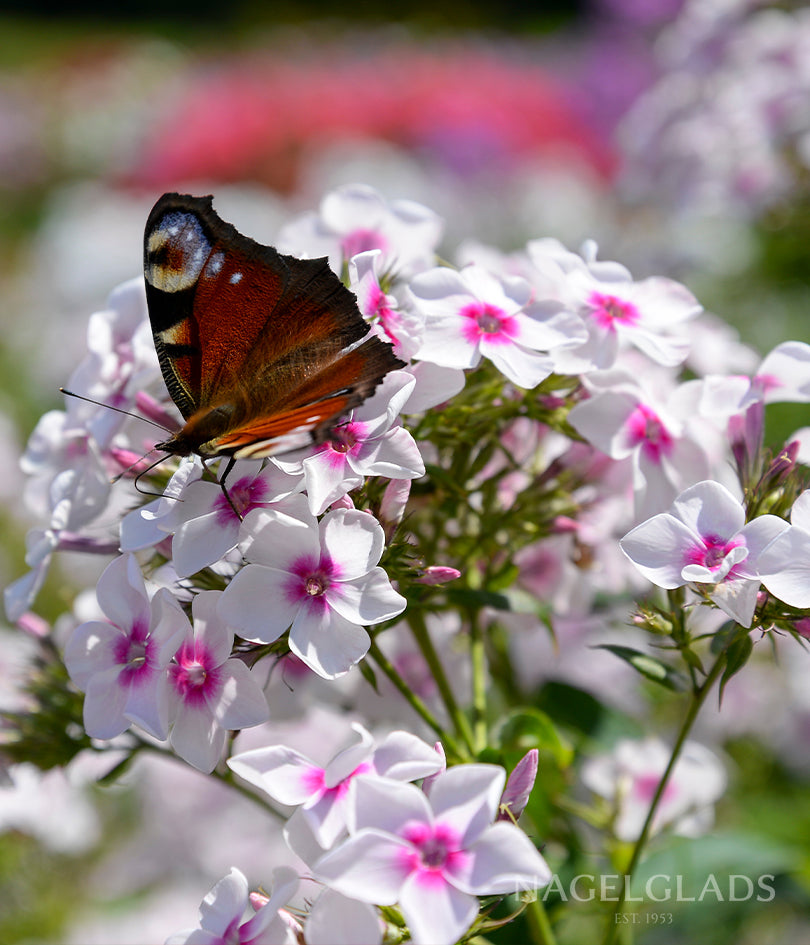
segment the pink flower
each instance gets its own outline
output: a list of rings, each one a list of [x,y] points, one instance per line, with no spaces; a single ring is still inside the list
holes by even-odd
[[[220,483],[200,478],[201,470],[196,462],[182,464],[169,483],[162,498],[126,515],[121,525],[122,549],[137,550],[152,546],[172,534],[172,560],[178,577],[187,577],[218,562],[236,547],[243,517],[251,510],[277,505],[283,509],[283,500],[299,487],[301,476],[288,476],[271,461],[264,465],[254,460],[243,460],[235,463],[225,484],[227,496]]]
[[[358,776],[351,786],[349,838],[327,854],[315,866],[314,875],[339,892],[356,899],[380,905],[399,904],[415,945],[452,945],[468,930],[479,911],[477,896],[539,888],[551,881],[550,869],[524,833],[512,823],[494,822],[505,779],[504,770],[488,764],[458,765],[438,775],[431,783],[429,797],[416,787],[386,778]]]
[[[272,894],[253,916],[245,920],[244,915],[249,903],[247,879],[241,871],[232,866],[229,874],[217,883],[206,896],[200,907],[200,926],[173,934],[166,941],[166,945],[297,945],[301,929],[298,923],[282,908],[296,892],[300,881],[292,869],[280,867],[273,872]]]
[[[289,648],[318,674],[328,679],[344,674],[367,653],[370,641],[364,625],[379,623],[401,613],[407,603],[391,586],[383,569],[376,566],[385,545],[381,525],[367,512],[341,509],[326,514],[319,523],[307,510],[304,497],[293,497],[297,505],[295,517],[287,512],[259,509],[248,514],[243,524],[243,552],[249,564],[237,573],[220,598],[219,615],[248,639],[267,644],[276,640],[289,628]]]
[[[638,838],[653,798],[670,757],[670,751],[664,743],[654,737],[638,741],[624,740],[619,742],[612,753],[598,756],[588,761],[582,771],[582,782],[593,792],[612,801],[616,807],[615,834],[621,841],[632,842]],[[673,832],[693,837],[705,832],[711,825],[713,818],[713,803],[722,796],[726,783],[726,776],[720,761],[709,749],[697,743],[687,741],[662,796],[653,823],[653,831],[658,832],[665,824],[672,824]]]
[[[588,379],[593,396],[576,405],[569,413],[569,422],[587,441],[615,460],[631,458],[636,516],[644,518],[665,508],[686,485],[707,476],[709,472],[707,449],[712,445],[710,429],[698,424],[696,399],[700,393],[699,386],[689,382],[681,385],[664,397],[650,395],[636,379],[622,370],[593,375]]]
[[[293,479],[303,474],[311,512],[317,515],[348,492],[362,485],[367,476],[380,475],[395,479],[414,479],[424,475],[425,468],[417,445],[412,436],[397,419],[415,384],[414,378],[405,371],[395,371],[388,374],[373,396],[352,412],[351,416],[332,431],[330,438],[302,459],[296,455],[291,458],[279,457],[275,463]]]
[[[242,660],[230,657],[234,634],[217,616],[216,607],[220,592],[206,591],[195,595],[192,604],[194,623],[189,629],[169,668],[170,690],[170,714],[173,720],[170,742],[175,752],[190,764],[204,772],[212,772],[226,744],[227,732],[258,725],[269,718],[268,706],[261,687]]]
[[[396,298],[384,292],[380,284],[382,259],[382,250],[375,249],[353,255],[349,262],[349,285],[357,297],[359,309],[381,338],[392,345],[397,356],[406,361],[410,359],[420,347],[424,331],[424,319],[415,311],[400,308]]]
[[[395,270],[400,277],[433,264],[435,249],[441,236],[442,221],[433,211],[415,201],[399,200],[387,203],[380,193],[367,185],[355,184],[338,187],[323,198],[318,212],[305,215],[283,227],[279,235],[278,246],[283,252],[311,256],[328,255],[330,265],[335,272],[341,273],[343,266],[355,255],[373,250],[381,251],[381,262],[387,270]]]
[[[597,245],[590,240],[583,246],[582,257],[568,251],[556,240],[534,240],[529,245],[529,253],[534,264],[554,288],[554,292],[565,304],[566,308],[580,317],[587,331],[587,339],[580,346],[567,349],[562,353],[565,373],[611,368],[622,348],[632,345],[658,364],[675,367],[684,361],[689,351],[689,340],[683,335],[676,334],[683,324],[701,313],[701,305],[684,286],[670,279],[655,276],[635,283],[626,267],[614,262],[596,260]]]
[[[579,344],[585,339],[585,332],[578,317],[562,311],[562,305],[553,300],[542,305],[533,301],[530,284],[521,278],[500,279],[479,265],[470,265],[458,272],[447,268],[435,268],[414,277],[408,285],[415,304],[426,316],[424,341],[416,357],[447,367],[466,369],[476,367],[485,356],[511,381],[519,387],[530,389],[536,386],[554,370],[555,362],[550,350]]]
[[[349,787],[353,779],[362,774],[375,774],[401,781],[411,781],[433,774],[443,766],[443,759],[433,748],[414,735],[403,731],[392,732],[377,744],[369,733],[359,725],[354,725],[361,741],[337,753],[323,768],[294,749],[279,745],[252,750],[232,757],[228,762],[229,767],[244,779],[260,788],[282,804],[299,807],[293,818],[300,816],[306,821],[317,842],[324,850],[329,849],[345,830]],[[291,822],[287,829],[294,829]]]
[[[630,531],[620,542],[622,550],[644,576],[660,587],[675,588],[691,582],[713,586],[708,596],[726,613],[743,626],[750,626],[756,606],[759,587],[758,559],[766,547],[789,526],[784,520],[772,515],[763,515],[747,523],[744,507],[718,482],[702,481],[684,491],[673,503],[669,511],[654,516]]]
[[[98,580],[97,592],[98,603],[110,622],[92,620],[77,627],[70,636],[65,651],[65,663],[72,680],[85,693],[84,723],[87,733],[93,737],[108,739],[121,734],[134,722],[158,739],[167,738],[169,723],[169,664],[188,629],[188,621],[179,604],[165,588],[159,589],[150,600],[136,558],[131,555],[122,555],[109,565]]]

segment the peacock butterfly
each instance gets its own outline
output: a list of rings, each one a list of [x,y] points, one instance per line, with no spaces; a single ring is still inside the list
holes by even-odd
[[[144,266],[148,312],[164,381],[185,422],[181,429],[155,448],[180,456],[195,453],[203,457],[262,458],[325,440],[343,414],[370,396],[388,371],[403,366],[388,344],[371,335],[353,296],[329,267],[326,259],[300,259],[280,253],[239,233],[212,210],[213,198],[166,193],[157,201],[147,220],[144,243]]]

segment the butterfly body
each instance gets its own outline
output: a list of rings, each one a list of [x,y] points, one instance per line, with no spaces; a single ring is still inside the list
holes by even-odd
[[[330,269],[326,259],[303,260],[282,254],[243,235],[213,212],[212,198],[166,194],[157,201],[147,221],[144,244],[144,268],[148,309],[157,353],[166,385],[185,422],[181,430],[156,447],[172,454],[210,457],[261,458],[322,441],[344,414],[370,396],[387,372],[403,365],[386,343],[370,335],[353,295]]]

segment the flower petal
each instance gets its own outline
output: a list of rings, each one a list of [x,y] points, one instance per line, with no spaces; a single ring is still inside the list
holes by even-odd
[[[320,859],[314,866],[313,875],[342,894],[361,901],[379,905],[393,905],[399,897],[400,890],[410,871],[407,856],[413,849],[408,842],[392,835],[369,828],[351,837]]]
[[[453,945],[471,925],[479,911],[479,902],[476,898],[450,885],[440,874],[426,873],[417,873],[405,882],[399,900],[400,908],[407,923],[413,945]]]
[[[368,574],[356,580],[332,585],[327,594],[329,603],[335,612],[352,622],[364,625],[375,624],[401,614],[407,605],[407,600],[393,588],[386,573],[382,568],[376,567]]]
[[[288,573],[258,564],[249,564],[236,574],[221,596],[217,608],[221,618],[239,631],[241,636],[256,642],[271,643],[284,633],[291,624],[301,605],[288,599],[287,593],[290,577]]]

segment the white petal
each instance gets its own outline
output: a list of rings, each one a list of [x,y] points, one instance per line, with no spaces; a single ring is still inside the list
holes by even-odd
[[[479,900],[432,876],[428,882],[417,873],[406,882],[400,896],[399,904],[409,929],[412,945],[452,945],[469,929],[479,910]]]
[[[501,820],[491,826],[466,850],[470,857],[465,864],[463,877],[454,874],[453,879],[465,891],[478,895],[485,895],[537,889],[547,885],[551,879],[551,871],[543,858],[523,831],[515,825]]]
[[[216,704],[216,717],[219,724],[226,730],[239,730],[261,724],[269,719],[269,709],[263,690],[250,670],[241,660],[234,658],[227,661],[221,668],[224,678],[221,692]]]
[[[234,517],[234,521],[222,522],[219,512],[210,512],[204,515],[190,519],[179,526],[172,541],[172,558],[178,577],[187,577],[218,561],[237,544],[239,533],[239,521]]]
[[[141,572],[136,558],[130,553],[115,559],[105,570],[100,577],[97,586],[96,594],[100,607],[113,624],[124,629],[133,626],[137,623],[150,624],[149,602]]]
[[[388,734],[374,752],[373,759],[375,771],[381,776],[404,781],[411,781],[434,774],[444,766],[444,760],[433,747],[409,732],[398,730]]]
[[[216,765],[224,748],[226,739],[225,730],[220,728],[206,704],[199,706],[181,702],[171,731],[170,742],[174,751],[187,762],[204,773],[210,773]]]
[[[301,557],[318,555],[318,534],[315,528],[316,522],[309,510],[305,496],[296,495],[284,500],[284,512],[278,507],[271,509],[254,509],[246,515],[239,534],[243,552],[248,561],[266,566],[285,570],[291,561]],[[292,509],[296,515],[289,514]]]
[[[378,623],[396,616],[406,608],[407,600],[394,590],[383,568],[375,568],[368,574],[356,580],[332,585],[327,593],[329,603],[335,612],[354,623],[365,625]]]
[[[548,355],[535,352],[514,343],[493,343],[484,336],[479,345],[482,354],[493,362],[500,372],[514,384],[525,389],[532,389],[552,373],[554,362]]]
[[[685,525],[670,513],[660,513],[637,526],[620,540],[621,549],[644,576],[658,586],[671,589],[686,584],[681,572],[690,549],[700,545],[698,537]]]
[[[248,565],[236,574],[221,596],[218,605],[218,613],[223,620],[238,630],[241,636],[257,642],[272,643],[287,630],[300,606],[288,598],[287,590],[291,576],[285,572],[260,565]]]
[[[323,881],[342,894],[361,901],[379,905],[391,905],[396,902],[409,870],[403,855],[412,850],[411,845],[397,837],[375,830],[364,830],[345,841],[318,861],[313,870],[314,877]]]
[[[810,533],[798,528],[791,526],[780,534],[759,556],[757,567],[762,582],[769,591],[789,606],[800,608],[810,607]]]
[[[348,581],[366,574],[379,562],[384,546],[384,532],[374,516],[362,511],[341,509],[327,514],[320,523],[322,546],[339,568],[339,580]]]
[[[382,941],[383,927],[378,913],[371,905],[348,898],[333,890],[326,888],[313,905],[305,925],[304,935],[307,945],[356,945],[361,942],[365,945],[378,945]]]
[[[441,818],[442,822],[449,823],[463,836],[465,845],[474,841],[494,820],[507,775],[501,766],[485,764],[465,764],[455,766],[439,774],[431,784],[430,793],[430,802],[437,820]]]
[[[318,615],[303,606],[297,615],[290,631],[289,641],[290,649],[315,672],[324,678],[331,679],[343,675],[367,653],[370,645],[370,637],[364,628],[344,618],[333,610],[325,609]]]
[[[353,780],[350,789],[352,801],[349,825],[352,832],[370,828],[383,831],[392,835],[400,832],[406,823],[413,822],[431,823],[432,819],[431,806],[423,792],[413,785],[386,778],[367,775],[360,775]]]
[[[716,481],[708,480],[695,484],[681,493],[672,505],[671,513],[675,516],[694,532],[702,536],[713,536],[723,539],[729,539],[738,533],[745,523],[745,511],[741,504],[726,488]]]
[[[309,759],[293,749],[283,745],[276,745],[241,753],[228,759],[227,765],[240,777],[263,790],[280,803],[291,806],[302,804],[312,796],[312,787],[307,776],[321,770]]]
[[[248,903],[248,881],[238,868],[232,867],[228,875],[218,882],[205,897],[200,907],[201,924],[208,930],[223,935],[234,918],[240,918]]]
[[[95,738],[109,739],[117,736],[129,728],[130,722],[123,714],[129,693],[127,687],[118,682],[121,668],[117,666],[93,676],[89,681],[86,688],[83,712],[84,727],[88,735]]]

